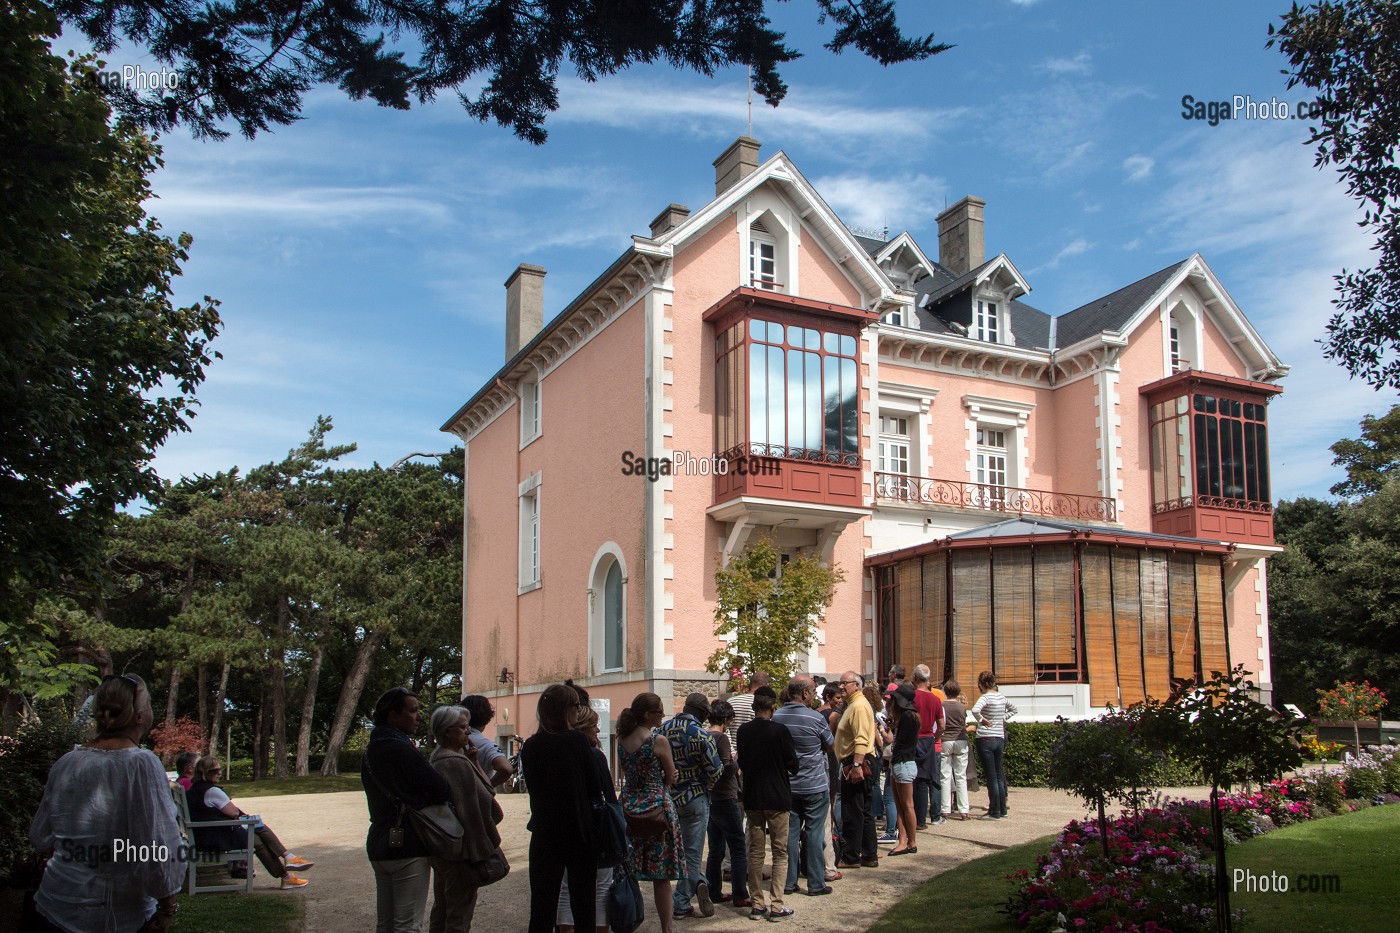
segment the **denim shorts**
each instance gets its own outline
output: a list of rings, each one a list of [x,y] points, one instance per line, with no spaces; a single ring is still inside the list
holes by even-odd
[[[892,765],[891,773],[896,784],[914,784],[917,773],[917,763],[910,761],[908,762],[899,762]]]

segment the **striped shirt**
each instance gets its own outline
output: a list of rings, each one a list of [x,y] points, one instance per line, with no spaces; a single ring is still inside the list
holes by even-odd
[[[1004,724],[1007,718],[1017,712],[1016,707],[1004,695],[997,691],[991,691],[981,695],[969,712],[969,717],[977,722],[977,738],[1005,737]]]

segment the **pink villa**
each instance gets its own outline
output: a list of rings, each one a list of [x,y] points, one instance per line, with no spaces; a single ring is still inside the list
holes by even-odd
[[[696,212],[673,203],[581,294],[544,324],[542,267],[522,265],[507,279],[506,363],[443,427],[464,441],[467,457],[463,631],[465,687],[495,697],[501,737],[533,732],[536,695],[547,685],[571,676],[616,716],[642,690],[676,701],[696,688],[715,696],[721,681],[703,667],[716,646],[714,570],[758,536],[842,567],[847,575],[796,668],[827,674],[922,662],[971,689],[977,671],[994,668],[1026,719],[1079,717],[1169,691],[1171,681],[1244,663],[1269,692],[1266,558],[1274,552],[1267,435],[1267,407],[1286,371],[1198,253],[1054,317],[1021,301],[1031,287],[1006,254],[986,257],[983,200],[968,196],[939,215],[936,261],[907,232],[890,239],[845,227],[784,152],[760,162],[758,142],[741,137],[716,160],[716,197]]]

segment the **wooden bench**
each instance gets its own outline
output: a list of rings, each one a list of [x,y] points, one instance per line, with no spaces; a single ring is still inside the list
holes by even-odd
[[[252,893],[254,874],[254,831],[260,820],[253,815],[224,820],[193,822],[190,818],[186,793],[180,785],[172,783],[171,788],[180,831],[190,857],[186,859],[187,872],[186,893],[193,895],[200,893],[232,893],[240,891]],[[232,826],[246,829],[246,847],[232,850],[197,849],[191,826],[202,828],[227,827]],[[202,865],[207,867],[236,860],[244,861],[247,869],[245,879],[230,879],[235,883],[199,884],[198,869]]]

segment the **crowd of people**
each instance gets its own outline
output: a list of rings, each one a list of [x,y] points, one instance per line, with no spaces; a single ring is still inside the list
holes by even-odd
[[[530,796],[529,933],[605,933],[607,897],[615,869],[599,865],[598,806],[620,803],[629,829],[625,871],[651,885],[662,933],[672,933],[677,918],[713,916],[717,903],[748,910],[750,919],[780,921],[796,912],[785,900],[792,895],[827,896],[846,871],[879,867],[881,857],[917,854],[918,831],[954,817],[969,819],[969,741],[975,746],[988,789],[987,820],[1007,817],[1004,723],[1016,712],[989,671],[978,676],[978,699],[969,709],[956,682],[933,687],[929,669],[920,663],[906,682],[904,667],[893,666],[883,688],[848,670],[834,683],[802,672],[788,679],[779,695],[768,672],[754,672],[746,690],[719,699],[692,692],[674,717],[656,693],[639,693],[616,721],[621,795],[600,745],[600,723],[586,690],[570,681],[545,688],[537,703],[537,728],[520,750],[519,762]],[[28,922],[40,931],[165,933],[178,908],[186,857],[171,790],[159,759],[139,744],[154,722],[149,692],[139,677],[123,674],[105,678],[93,698],[94,739],[56,762],[29,833],[36,850],[52,854]],[[424,712],[415,693],[396,687],[379,698],[360,774],[371,818],[365,845],[376,883],[376,933],[421,933],[430,886],[434,893],[429,933],[468,933],[486,865],[500,851],[502,810],[494,789],[514,775],[513,763],[482,730],[495,715],[488,698],[476,695],[431,711],[434,752],[426,759],[415,741]],[[256,858],[284,888],[304,887],[311,862],[288,851],[271,828],[243,813],[219,785],[223,772],[219,759],[190,753],[176,759],[178,778],[197,848],[218,853],[246,848],[251,824]],[[451,858],[435,849],[406,814],[445,803],[463,832]],[[145,839],[172,855],[165,859],[74,858],[118,839]],[[232,873],[253,872],[251,864],[234,862]]]

